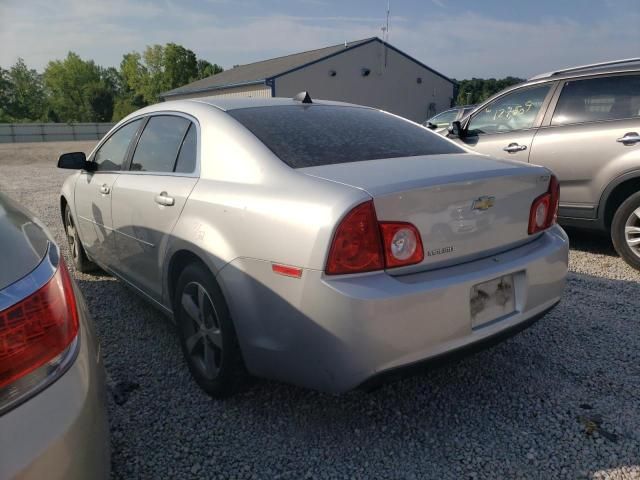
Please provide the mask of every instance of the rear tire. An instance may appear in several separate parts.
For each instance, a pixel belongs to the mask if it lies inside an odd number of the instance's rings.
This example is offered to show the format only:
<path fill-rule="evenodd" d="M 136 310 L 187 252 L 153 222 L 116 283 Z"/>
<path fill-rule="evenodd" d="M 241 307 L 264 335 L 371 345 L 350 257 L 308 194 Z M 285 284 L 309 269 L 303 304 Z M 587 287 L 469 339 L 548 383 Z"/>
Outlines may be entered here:
<path fill-rule="evenodd" d="M 631 266 L 636 269 L 640 270 L 640 192 L 637 192 L 628 198 L 619 206 L 614 215 L 611 226 L 611 236 L 614 247 L 620 256 Z"/>
<path fill-rule="evenodd" d="M 96 265 L 89 260 L 79 237 L 71 212 L 69 205 L 65 205 L 64 222 L 64 226 L 73 264 L 76 270 L 83 273 L 88 273 L 96 270 L 97 269 Z"/>
<path fill-rule="evenodd" d="M 174 315 L 184 356 L 191 374 L 201 388 L 212 397 L 223 398 L 237 391 L 246 374 L 233 323 L 227 305 L 220 289 L 210 272 L 199 263 L 191 263 L 181 273 L 177 282 L 174 299 Z"/>

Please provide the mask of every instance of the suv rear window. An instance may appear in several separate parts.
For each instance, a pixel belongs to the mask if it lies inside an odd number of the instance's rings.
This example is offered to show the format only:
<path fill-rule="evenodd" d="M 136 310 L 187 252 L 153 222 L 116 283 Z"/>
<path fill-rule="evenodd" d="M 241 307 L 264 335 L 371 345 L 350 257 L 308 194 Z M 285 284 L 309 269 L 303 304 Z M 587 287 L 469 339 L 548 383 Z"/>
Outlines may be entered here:
<path fill-rule="evenodd" d="M 590 79 L 569 81 L 565 83 L 552 119 L 552 125 L 563 125 L 577 123 L 631 118 L 640 116 L 640 75 L 625 75 Z"/>
<path fill-rule="evenodd" d="M 292 168 L 300 168 L 378 159 L 440 154 L 465 153 L 462 149 L 440 136 L 412 123 L 374 109 L 359 107 L 316 105 L 255 107 L 233 110 L 227 112 L 247 128 L 283 161 Z"/>

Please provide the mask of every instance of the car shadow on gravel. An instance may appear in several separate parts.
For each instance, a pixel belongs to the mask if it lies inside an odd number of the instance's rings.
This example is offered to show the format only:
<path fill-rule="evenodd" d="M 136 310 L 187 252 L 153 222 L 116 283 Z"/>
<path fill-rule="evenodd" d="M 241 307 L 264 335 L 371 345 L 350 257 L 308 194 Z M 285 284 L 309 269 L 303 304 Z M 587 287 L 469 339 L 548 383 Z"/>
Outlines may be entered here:
<path fill-rule="evenodd" d="M 639 337 L 640 287 L 638 283 L 571 274 L 563 302 L 530 329 L 497 346 L 459 361 L 386 385 L 371 393 L 357 391 L 334 396 L 267 380 L 254 380 L 244 391 L 226 400 L 212 400 L 200 391 L 187 372 L 172 323 L 112 277 L 79 275 L 78 281 L 95 319 L 111 383 L 138 386 L 127 391 L 126 401 L 109 401 L 112 441 L 114 478 L 210 478 L 234 476 L 238 478 L 315 478 L 337 476 L 413 478 L 575 477 L 605 471 L 624 471 L 640 464 L 640 414 L 638 407 L 640 350 Z"/>
<path fill-rule="evenodd" d="M 618 255 L 614 248 L 610 238 L 607 234 L 601 232 L 593 231 L 580 230 L 573 228 L 565 228 L 565 230 L 569 236 L 571 248 L 579 251 L 603 255 L 618 257 Z"/>

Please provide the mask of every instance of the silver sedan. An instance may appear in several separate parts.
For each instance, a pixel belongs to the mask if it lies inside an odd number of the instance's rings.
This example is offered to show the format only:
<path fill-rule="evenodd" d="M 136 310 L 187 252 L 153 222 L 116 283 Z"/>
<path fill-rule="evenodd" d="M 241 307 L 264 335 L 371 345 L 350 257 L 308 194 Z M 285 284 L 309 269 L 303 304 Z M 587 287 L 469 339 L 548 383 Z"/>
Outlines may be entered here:
<path fill-rule="evenodd" d="M 328 392 L 341 392 L 378 382 L 409 367 L 498 340 L 529 325 L 558 303 L 565 284 L 568 256 L 568 238 L 555 222 L 559 191 L 555 177 L 545 168 L 476 155 L 419 125 L 380 110 L 348 104 L 313 100 L 304 94 L 292 99 L 233 99 L 203 98 L 162 103 L 137 111 L 118 123 L 86 158 L 81 152 L 62 155 L 58 167 L 79 169 L 63 185 L 59 204 L 77 269 L 85 272 L 96 265 L 115 275 L 176 322 L 187 364 L 197 383 L 211 395 L 222 396 L 234 391 L 246 372 Z"/>

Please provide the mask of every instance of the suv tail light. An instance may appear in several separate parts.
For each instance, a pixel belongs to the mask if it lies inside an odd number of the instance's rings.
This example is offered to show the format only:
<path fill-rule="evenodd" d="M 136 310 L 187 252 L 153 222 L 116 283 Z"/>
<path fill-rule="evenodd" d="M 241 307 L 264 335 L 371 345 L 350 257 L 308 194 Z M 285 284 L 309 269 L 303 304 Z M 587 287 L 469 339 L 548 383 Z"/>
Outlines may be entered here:
<path fill-rule="evenodd" d="M 68 348 L 78 333 L 78 317 L 75 298 L 69 273 L 61 257 L 60 257 L 57 271 L 46 284 L 22 300 L 0 312 L 0 392 L 20 380 L 26 380 L 31 373 L 55 359 Z M 9 400 L 24 393 L 23 385 L 31 386 L 33 382 L 26 381 L 16 384 L 16 388 L 9 392 Z M 4 398 L 0 394 L 0 405 Z"/>
<path fill-rule="evenodd" d="M 325 271 L 329 275 L 353 273 L 359 273 L 414 264 L 422 261 L 424 257 L 421 237 L 415 226 L 405 222 L 378 222 L 372 200 L 370 200 L 355 207 L 345 216 L 336 229 L 330 249 Z"/>
<path fill-rule="evenodd" d="M 539 232 L 548 228 L 555 224 L 557 218 L 560 190 L 559 183 L 555 175 L 551 175 L 549 183 L 548 191 L 535 199 L 531 207 L 528 229 L 529 235 Z"/>

